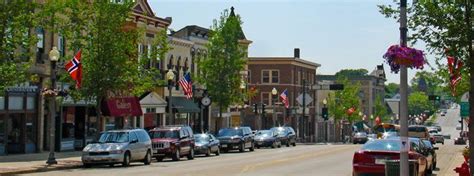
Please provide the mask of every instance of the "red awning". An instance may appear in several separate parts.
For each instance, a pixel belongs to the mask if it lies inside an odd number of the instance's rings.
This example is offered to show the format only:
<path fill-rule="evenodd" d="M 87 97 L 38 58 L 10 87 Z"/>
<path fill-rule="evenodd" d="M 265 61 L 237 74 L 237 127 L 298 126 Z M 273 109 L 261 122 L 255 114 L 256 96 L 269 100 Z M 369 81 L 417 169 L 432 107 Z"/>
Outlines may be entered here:
<path fill-rule="evenodd" d="M 136 97 L 122 97 L 120 98 L 110 98 L 102 102 L 102 109 L 103 115 L 108 116 L 140 116 L 143 114 L 139 103 L 139 99 Z"/>

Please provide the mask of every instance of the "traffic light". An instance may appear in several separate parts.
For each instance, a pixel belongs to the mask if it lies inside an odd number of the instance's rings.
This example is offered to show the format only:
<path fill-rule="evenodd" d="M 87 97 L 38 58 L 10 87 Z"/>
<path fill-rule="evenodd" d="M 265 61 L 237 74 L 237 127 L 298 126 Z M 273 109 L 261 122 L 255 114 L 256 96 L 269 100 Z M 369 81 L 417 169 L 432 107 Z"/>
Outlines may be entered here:
<path fill-rule="evenodd" d="M 434 95 L 429 95 L 429 100 L 436 101 L 440 101 L 440 96 Z"/>
<path fill-rule="evenodd" d="M 254 105 L 254 109 L 253 109 L 255 114 L 258 114 L 258 104 L 252 104 Z"/>
<path fill-rule="evenodd" d="M 326 122 L 328 119 L 328 108 L 327 107 L 323 107 L 322 110 L 322 117 Z"/>

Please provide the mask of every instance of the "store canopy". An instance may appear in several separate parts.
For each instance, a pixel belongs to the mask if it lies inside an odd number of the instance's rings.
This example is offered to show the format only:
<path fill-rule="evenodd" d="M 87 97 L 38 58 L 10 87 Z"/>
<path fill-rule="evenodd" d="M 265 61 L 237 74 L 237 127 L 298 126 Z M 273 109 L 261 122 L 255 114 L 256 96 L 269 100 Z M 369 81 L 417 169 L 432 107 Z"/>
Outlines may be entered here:
<path fill-rule="evenodd" d="M 140 105 L 139 101 L 137 97 L 122 97 L 118 98 L 110 98 L 103 101 L 102 102 L 102 111 L 103 115 L 108 116 L 140 116 L 143 114 Z"/>
<path fill-rule="evenodd" d="M 196 103 L 191 99 L 187 99 L 184 97 L 172 97 L 171 100 L 173 111 L 175 111 L 181 113 L 195 113 L 200 112 L 200 109 Z M 168 96 L 167 99 L 169 98 Z"/>

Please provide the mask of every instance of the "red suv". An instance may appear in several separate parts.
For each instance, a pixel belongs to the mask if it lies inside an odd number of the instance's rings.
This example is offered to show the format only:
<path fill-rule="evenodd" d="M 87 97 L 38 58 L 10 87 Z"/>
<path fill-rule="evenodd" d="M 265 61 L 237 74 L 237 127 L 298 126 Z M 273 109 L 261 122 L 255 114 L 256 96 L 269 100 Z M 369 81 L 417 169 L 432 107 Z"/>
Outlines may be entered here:
<path fill-rule="evenodd" d="M 190 160 L 194 159 L 194 150 L 195 142 L 192 129 L 188 126 L 165 126 L 167 127 L 162 127 L 151 129 L 149 133 L 152 143 L 153 151 L 153 155 L 158 161 L 162 161 L 166 157 L 170 157 L 175 161 L 179 161 L 181 157 L 186 156 Z"/>

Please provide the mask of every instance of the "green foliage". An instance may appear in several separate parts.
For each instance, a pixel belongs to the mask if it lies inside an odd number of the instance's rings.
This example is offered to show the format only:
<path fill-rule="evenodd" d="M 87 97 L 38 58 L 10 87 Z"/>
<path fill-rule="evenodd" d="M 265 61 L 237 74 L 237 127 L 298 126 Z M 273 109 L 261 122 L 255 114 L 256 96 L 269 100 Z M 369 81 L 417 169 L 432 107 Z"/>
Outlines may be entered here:
<path fill-rule="evenodd" d="M 207 56 L 199 62 L 199 67 L 202 72 L 198 77 L 198 82 L 206 86 L 206 87 L 213 99 L 219 106 L 221 112 L 233 103 L 238 102 L 241 96 L 240 88 L 241 80 L 240 71 L 244 70 L 245 62 L 244 58 L 245 50 L 238 42 L 241 36 L 241 21 L 239 16 L 229 15 L 226 9 L 222 14 L 219 20 L 214 20 L 214 24 L 211 28 L 211 33 L 207 47 Z"/>
<path fill-rule="evenodd" d="M 34 52 L 31 48 L 37 41 L 35 33 L 33 33 L 39 19 L 34 13 L 34 10 L 38 4 L 25 0 L 4 1 L 0 4 L 0 84 L 0 95 L 3 94 L 6 87 L 21 83 L 27 80 L 27 71 L 30 65 L 29 61 Z"/>
<path fill-rule="evenodd" d="M 415 75 L 411 81 L 411 85 L 413 90 L 416 91 L 420 91 L 424 92 L 429 95 L 430 94 L 434 94 L 438 95 L 442 94 L 446 94 L 442 87 L 443 81 L 438 74 L 431 72 L 424 71 L 420 71 L 415 74 Z"/>
<path fill-rule="evenodd" d="M 399 91 L 399 84 L 393 83 L 389 83 L 389 84 L 385 86 L 385 97 L 387 98 L 391 98 L 396 95 Z"/>
<path fill-rule="evenodd" d="M 409 95 L 408 100 L 408 109 L 410 115 L 418 115 L 423 113 L 427 110 L 431 112 L 435 111 L 434 110 L 434 107 L 432 103 L 429 101 L 429 97 L 423 92 L 413 92 Z"/>
<path fill-rule="evenodd" d="M 361 117 L 357 114 L 360 112 L 360 96 L 359 98 L 360 83 L 355 84 L 351 82 L 345 77 L 339 77 L 336 82 L 344 85 L 344 89 L 339 91 L 333 91 L 329 94 L 328 99 L 329 114 L 337 120 L 340 119 L 347 119 L 350 121 L 360 120 Z M 347 110 L 352 107 L 356 108 L 356 111 L 350 116 L 346 114 Z"/>
<path fill-rule="evenodd" d="M 385 121 L 389 119 L 389 117 L 387 115 L 387 107 L 384 101 L 383 96 L 382 98 L 379 94 L 376 98 L 375 103 L 375 111 L 373 115 L 376 117 L 378 116 L 383 119 L 381 120 L 384 121 Z"/>
<path fill-rule="evenodd" d="M 335 74 L 336 77 L 340 77 L 341 76 L 345 77 L 360 76 L 366 76 L 368 74 L 368 70 L 364 69 L 343 69 L 341 70 Z"/>

